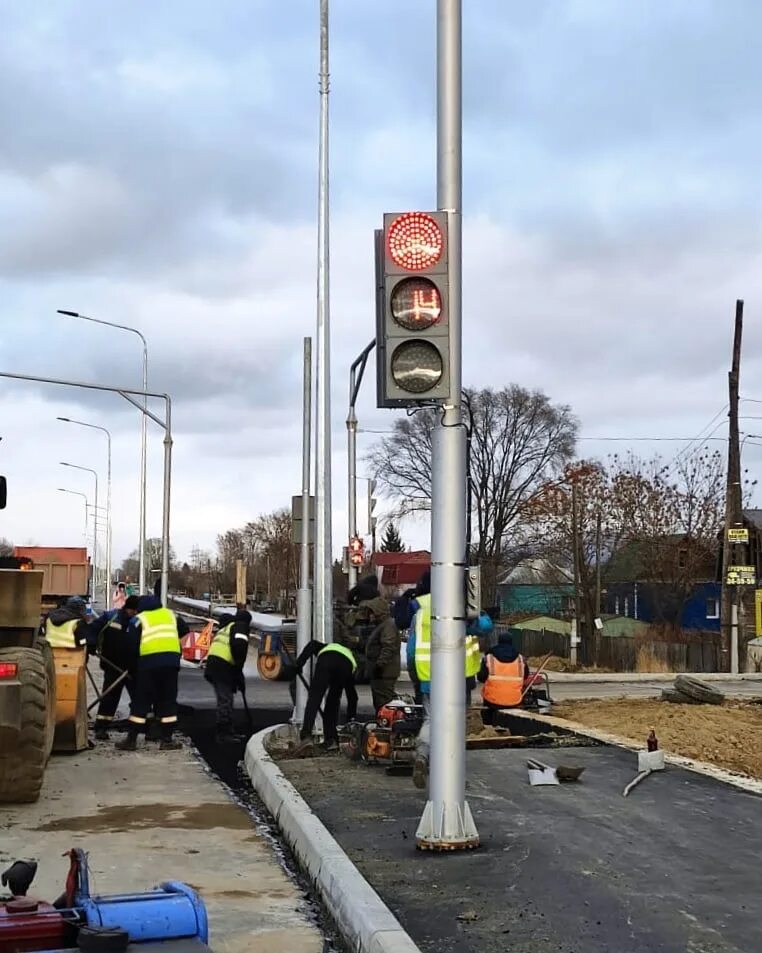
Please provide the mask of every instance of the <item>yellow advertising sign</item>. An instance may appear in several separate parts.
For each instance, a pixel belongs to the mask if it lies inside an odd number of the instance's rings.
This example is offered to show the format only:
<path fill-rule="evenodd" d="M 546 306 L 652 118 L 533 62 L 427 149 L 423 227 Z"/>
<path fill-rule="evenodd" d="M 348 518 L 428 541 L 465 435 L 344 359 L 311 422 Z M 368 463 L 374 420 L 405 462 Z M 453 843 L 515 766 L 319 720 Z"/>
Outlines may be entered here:
<path fill-rule="evenodd" d="M 748 544 L 749 540 L 749 532 L 748 528 L 730 528 L 728 531 L 728 540 L 730 543 L 743 544 Z"/>
<path fill-rule="evenodd" d="M 756 637 L 762 637 L 762 589 L 757 589 L 755 592 L 755 627 Z"/>
<path fill-rule="evenodd" d="M 756 574 L 754 566 L 738 565 L 728 565 L 727 571 L 726 581 L 728 585 L 756 585 Z"/>

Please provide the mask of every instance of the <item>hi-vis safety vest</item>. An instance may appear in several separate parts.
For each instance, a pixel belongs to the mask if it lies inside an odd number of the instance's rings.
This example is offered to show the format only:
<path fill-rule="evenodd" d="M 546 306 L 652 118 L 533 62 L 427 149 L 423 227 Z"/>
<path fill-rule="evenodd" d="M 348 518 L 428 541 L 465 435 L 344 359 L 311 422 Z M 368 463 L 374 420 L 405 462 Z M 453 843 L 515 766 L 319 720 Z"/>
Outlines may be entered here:
<path fill-rule="evenodd" d="M 327 652 L 337 652 L 341 654 L 351 662 L 353 674 L 357 668 L 357 663 L 353 654 L 350 649 L 343 645 L 334 642 L 326 645 L 318 654 L 319 657 Z"/>
<path fill-rule="evenodd" d="M 482 688 L 483 702 L 502 707 L 511 707 L 519 705 L 521 701 L 525 663 L 521 654 L 512 662 L 500 662 L 493 654 L 488 654 L 485 659 L 488 672 L 488 677 Z"/>
<path fill-rule="evenodd" d="M 140 653 L 141 657 L 155 654 L 166 653 L 182 654 L 175 615 L 166 607 L 142 612 L 137 615 L 141 628 Z"/>
<path fill-rule="evenodd" d="M 467 678 L 476 676 L 480 670 L 481 664 L 481 654 L 479 646 L 479 639 L 475 636 L 467 636 L 465 640 L 465 673 Z"/>
<path fill-rule="evenodd" d="M 55 624 L 47 618 L 45 628 L 45 636 L 51 647 L 52 648 L 75 649 L 79 648 L 76 637 L 76 629 L 79 623 L 77 619 L 67 621 L 60 624 Z"/>
<path fill-rule="evenodd" d="M 415 617 L 415 663 L 418 680 L 422 682 L 429 682 L 431 678 L 431 596 L 428 594 L 416 597 L 419 607 Z M 468 635 L 465 640 L 465 678 L 472 677 L 479 672 L 481 664 L 481 655 L 478 638 Z"/>
<path fill-rule="evenodd" d="M 233 623 L 229 623 L 218 631 L 214 637 L 207 655 L 207 659 L 213 656 L 218 657 L 232 666 L 234 662 L 231 647 L 231 636 L 233 627 Z"/>

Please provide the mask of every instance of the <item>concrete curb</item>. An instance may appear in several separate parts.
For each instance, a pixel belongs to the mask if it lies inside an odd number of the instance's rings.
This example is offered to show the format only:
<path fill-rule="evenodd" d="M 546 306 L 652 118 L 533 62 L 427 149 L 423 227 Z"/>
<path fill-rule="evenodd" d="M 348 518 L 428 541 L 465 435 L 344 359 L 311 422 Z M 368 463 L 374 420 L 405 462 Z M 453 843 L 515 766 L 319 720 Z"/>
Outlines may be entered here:
<path fill-rule="evenodd" d="M 548 672 L 549 683 L 572 683 L 576 684 L 595 683 L 669 683 L 674 681 L 678 673 L 588 673 Z M 740 674 L 718 673 L 693 673 L 694 677 L 710 682 L 743 681 L 762 683 L 762 673 L 746 673 Z M 762 694 L 762 684 L 760 690 Z"/>
<path fill-rule="evenodd" d="M 737 772 L 730 771 L 709 763 L 665 752 L 666 763 L 703 775 L 730 785 L 752 794 L 762 795 L 762 780 Z M 554 716 L 542 715 L 527 712 L 513 711 L 512 716 L 540 722 L 551 727 L 557 727 L 608 745 L 620 747 L 634 752 L 643 750 L 643 745 L 628 737 L 617 735 Z"/>
<path fill-rule="evenodd" d="M 244 755 L 245 768 L 255 789 L 272 815 L 303 870 L 317 889 L 337 926 L 353 953 L 420 953 L 418 948 L 379 896 L 361 874 L 326 828 L 266 751 L 263 741 L 271 735 L 282 736 L 291 734 L 291 726 L 278 725 L 251 736 Z"/>

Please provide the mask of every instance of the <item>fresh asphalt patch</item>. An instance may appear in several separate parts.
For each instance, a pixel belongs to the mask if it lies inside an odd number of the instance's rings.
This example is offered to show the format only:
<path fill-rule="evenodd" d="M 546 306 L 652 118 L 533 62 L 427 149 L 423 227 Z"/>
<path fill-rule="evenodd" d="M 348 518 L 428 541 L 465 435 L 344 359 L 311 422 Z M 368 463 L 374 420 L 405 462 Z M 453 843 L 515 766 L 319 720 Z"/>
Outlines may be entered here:
<path fill-rule="evenodd" d="M 670 767 L 645 779 L 626 800 L 621 793 L 638 772 L 635 754 L 611 747 L 532 750 L 469 751 L 467 797 L 482 839 L 479 850 L 437 855 L 415 850 L 415 833 L 426 799 L 407 777 L 390 777 L 383 768 L 351 763 L 339 755 L 281 763 L 282 769 L 392 911 L 424 953 L 657 953 L 754 953 L 762 949 L 762 925 L 758 897 L 759 846 L 762 841 L 762 799 L 707 777 Z M 551 765 L 568 764 L 586 767 L 581 782 L 550 787 L 529 787 L 526 762 L 532 755 Z"/>

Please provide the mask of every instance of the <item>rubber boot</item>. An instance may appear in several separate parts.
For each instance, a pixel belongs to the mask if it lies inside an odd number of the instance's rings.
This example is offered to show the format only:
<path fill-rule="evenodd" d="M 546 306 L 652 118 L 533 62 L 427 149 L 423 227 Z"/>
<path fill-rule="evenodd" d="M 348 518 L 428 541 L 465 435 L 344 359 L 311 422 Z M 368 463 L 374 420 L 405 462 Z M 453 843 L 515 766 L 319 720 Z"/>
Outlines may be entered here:
<path fill-rule="evenodd" d="M 157 721 L 155 717 L 148 717 L 146 725 L 146 742 L 160 742 L 163 738 L 163 726 Z"/>
<path fill-rule="evenodd" d="M 162 736 L 161 734 L 160 749 L 163 750 L 177 750 L 182 748 L 182 744 L 173 738 L 174 725 L 162 725 L 161 728 Z"/>
<path fill-rule="evenodd" d="M 138 729 L 130 726 L 125 737 L 122 741 L 116 743 L 115 748 L 122 751 L 136 751 L 137 749 Z"/>
<path fill-rule="evenodd" d="M 109 731 L 107 725 L 103 723 L 96 722 L 95 730 L 94 735 L 96 741 L 109 741 Z"/>

